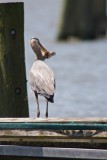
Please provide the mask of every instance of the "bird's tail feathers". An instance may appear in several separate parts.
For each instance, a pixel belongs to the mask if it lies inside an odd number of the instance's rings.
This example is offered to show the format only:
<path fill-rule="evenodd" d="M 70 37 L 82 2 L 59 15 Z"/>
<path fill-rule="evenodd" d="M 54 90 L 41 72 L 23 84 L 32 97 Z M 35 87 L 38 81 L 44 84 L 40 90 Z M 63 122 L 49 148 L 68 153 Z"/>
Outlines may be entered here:
<path fill-rule="evenodd" d="M 51 95 L 49 98 L 45 97 L 49 102 L 54 103 L 54 95 Z"/>

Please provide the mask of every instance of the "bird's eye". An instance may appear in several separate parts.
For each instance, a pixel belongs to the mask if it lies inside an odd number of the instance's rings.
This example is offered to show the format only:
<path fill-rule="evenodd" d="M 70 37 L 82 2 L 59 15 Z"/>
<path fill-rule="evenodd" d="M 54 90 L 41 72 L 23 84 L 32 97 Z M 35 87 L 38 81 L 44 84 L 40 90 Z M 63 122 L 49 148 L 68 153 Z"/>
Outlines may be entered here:
<path fill-rule="evenodd" d="M 38 37 L 37 39 L 36 37 L 35 40 L 39 41 Z"/>

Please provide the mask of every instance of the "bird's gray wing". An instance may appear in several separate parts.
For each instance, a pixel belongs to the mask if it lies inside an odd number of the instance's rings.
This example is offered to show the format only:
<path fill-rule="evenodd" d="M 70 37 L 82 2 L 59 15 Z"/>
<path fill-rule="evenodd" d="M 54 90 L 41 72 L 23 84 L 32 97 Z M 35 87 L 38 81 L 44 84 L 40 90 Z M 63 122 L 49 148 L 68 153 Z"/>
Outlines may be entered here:
<path fill-rule="evenodd" d="M 39 94 L 40 94 L 47 97 L 48 98 L 49 96 L 54 94 L 55 90 L 55 77 L 53 72 L 43 61 L 42 64 L 40 60 L 39 62 L 41 63 L 34 62 L 36 63 L 32 66 L 30 73 L 30 80 L 31 88 Z"/>

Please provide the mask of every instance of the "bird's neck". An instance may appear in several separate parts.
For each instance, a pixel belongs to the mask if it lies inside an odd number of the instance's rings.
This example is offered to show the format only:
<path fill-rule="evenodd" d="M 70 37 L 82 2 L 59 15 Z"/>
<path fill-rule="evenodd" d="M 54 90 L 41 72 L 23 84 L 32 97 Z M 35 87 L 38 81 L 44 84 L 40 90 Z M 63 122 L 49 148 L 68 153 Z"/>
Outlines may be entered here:
<path fill-rule="evenodd" d="M 37 58 L 37 60 L 39 60 L 44 61 L 46 59 L 45 55 L 42 54 L 42 52 L 38 53 L 40 54 L 36 54 Z"/>
<path fill-rule="evenodd" d="M 42 53 L 36 54 L 37 56 L 37 60 L 45 61 L 43 60 L 45 60 L 43 56 L 42 57 Z"/>
<path fill-rule="evenodd" d="M 39 60 L 43 61 L 46 60 L 42 57 L 38 57 L 37 56 L 36 61 Z"/>

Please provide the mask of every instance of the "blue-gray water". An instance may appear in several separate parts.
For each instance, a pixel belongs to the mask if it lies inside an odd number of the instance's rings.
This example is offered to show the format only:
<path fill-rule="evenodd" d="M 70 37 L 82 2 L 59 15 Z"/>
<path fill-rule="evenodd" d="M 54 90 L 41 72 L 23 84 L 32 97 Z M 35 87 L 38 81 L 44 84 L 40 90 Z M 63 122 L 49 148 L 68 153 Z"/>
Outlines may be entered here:
<path fill-rule="evenodd" d="M 29 39 L 32 37 L 38 37 L 48 50 L 56 51 L 56 56 L 45 62 L 54 70 L 56 77 L 56 81 L 57 85 L 55 97 L 55 104 L 49 104 L 49 117 L 107 117 L 107 110 L 106 112 L 107 105 L 107 39 L 101 39 L 94 41 L 84 41 L 70 40 L 66 42 L 60 43 L 55 40 L 57 33 L 59 19 L 61 12 L 62 0 L 25 0 L 25 46 L 26 64 L 26 68 L 27 78 L 29 81 L 28 74 L 34 60 L 35 60 L 35 56 L 29 44 Z M 36 101 L 33 93 L 31 90 L 28 81 L 28 92 L 29 102 L 30 116 L 34 117 L 36 113 Z M 41 117 L 44 117 L 45 113 L 45 98 L 40 98 Z M 4 0 L 0 0 L 0 2 L 4 2 Z"/>

